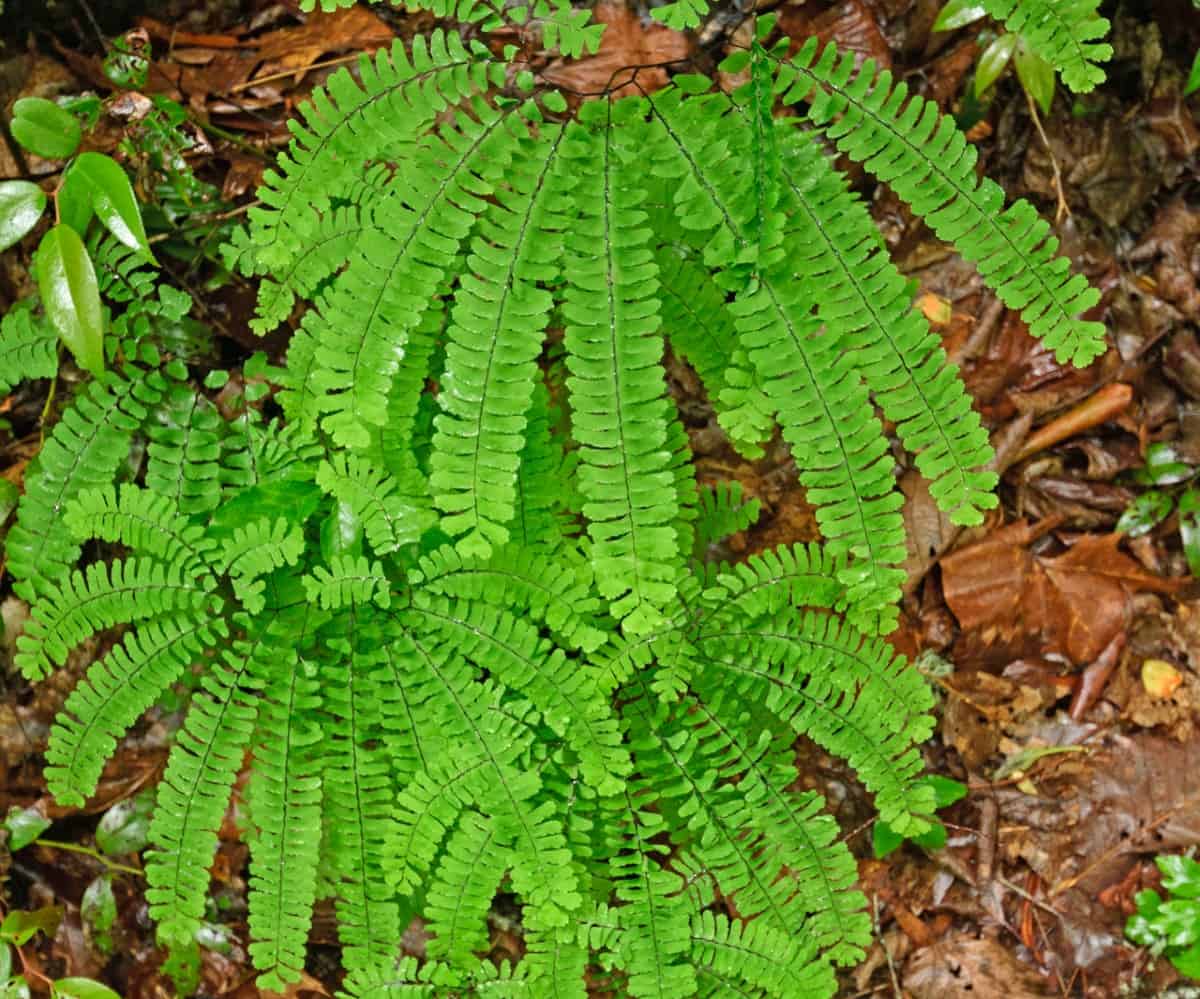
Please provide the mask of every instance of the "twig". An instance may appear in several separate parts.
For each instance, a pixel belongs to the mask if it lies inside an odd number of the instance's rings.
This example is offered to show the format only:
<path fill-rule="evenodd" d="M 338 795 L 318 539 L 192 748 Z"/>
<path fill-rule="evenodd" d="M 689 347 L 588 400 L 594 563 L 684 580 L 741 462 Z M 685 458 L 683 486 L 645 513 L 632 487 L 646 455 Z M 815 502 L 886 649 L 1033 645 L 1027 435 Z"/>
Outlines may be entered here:
<path fill-rule="evenodd" d="M 66 842 L 38 838 L 34 841 L 34 845 L 86 855 L 100 862 L 111 870 L 143 877 L 145 873 L 140 869 L 118 863 L 105 856 L 93 848 Z"/>
<path fill-rule="evenodd" d="M 306 66 L 293 68 L 243 82 L 227 88 L 226 93 L 232 94 L 240 92 L 268 82 L 304 74 L 312 70 L 356 62 L 360 57 L 361 53 L 354 53 L 349 55 L 332 58 L 315 62 Z"/>
<path fill-rule="evenodd" d="M 872 895 L 872 917 L 873 929 L 880 946 L 883 951 L 888 968 L 894 995 L 894 999 L 903 999 L 903 994 L 901 990 L 895 965 L 889 948 L 881 933 L 879 921 L 879 901 L 877 896 Z"/>
<path fill-rule="evenodd" d="M 1057 201 L 1055 220 L 1056 224 L 1061 223 L 1064 217 L 1069 217 L 1071 213 L 1063 192 L 1060 167 L 1042 125 L 1033 97 L 1025 89 L 1025 94 L 1030 114 L 1036 129 L 1046 149 L 1051 165 Z"/>

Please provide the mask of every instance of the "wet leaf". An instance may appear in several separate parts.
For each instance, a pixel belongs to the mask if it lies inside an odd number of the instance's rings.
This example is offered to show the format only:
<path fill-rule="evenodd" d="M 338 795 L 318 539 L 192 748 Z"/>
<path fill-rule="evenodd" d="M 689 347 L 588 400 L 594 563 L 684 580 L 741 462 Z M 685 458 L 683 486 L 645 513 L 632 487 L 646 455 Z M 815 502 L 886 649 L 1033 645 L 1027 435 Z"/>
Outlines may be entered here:
<path fill-rule="evenodd" d="M 40 931 L 48 937 L 53 936 L 62 917 L 62 909 L 58 906 L 46 906 L 33 911 L 19 910 L 11 910 L 0 925 L 0 939 L 21 947 Z"/>
<path fill-rule="evenodd" d="M 15 180 L 0 183 L 0 252 L 11 247 L 32 230 L 43 214 L 47 199 L 41 188 L 28 181 Z"/>
<path fill-rule="evenodd" d="M 9 811 L 5 821 L 5 826 L 9 834 L 8 848 L 14 852 L 23 848 L 36 840 L 51 824 L 50 820 L 35 808 L 20 808 L 14 805 Z"/>
<path fill-rule="evenodd" d="M 111 881 L 108 877 L 101 876 L 94 879 L 85 890 L 82 898 L 80 912 L 82 918 L 90 927 L 95 936 L 105 935 L 113 925 L 117 916 L 116 903 Z"/>
<path fill-rule="evenodd" d="M 119 855 L 138 852 L 147 846 L 151 812 L 153 808 L 152 795 L 144 794 L 117 803 L 103 816 L 96 830 L 96 844 L 101 851 L 110 855 Z"/>
<path fill-rule="evenodd" d="M 77 171 L 77 164 L 72 164 L 67 170 L 56 198 L 59 221 L 69 226 L 81 235 L 85 233 L 90 222 L 94 211 L 90 185 L 86 177 Z"/>
<path fill-rule="evenodd" d="M 74 154 L 82 138 L 82 132 L 79 122 L 72 114 L 53 102 L 42 98 L 30 97 L 16 101 L 13 107 L 13 118 L 10 124 L 10 129 L 14 139 L 27 150 L 48 159 L 65 159 Z"/>
<path fill-rule="evenodd" d="M 7 983 L 0 982 L 0 999 L 30 999 L 31 993 L 29 986 L 23 978 L 9 980 Z"/>
<path fill-rule="evenodd" d="M 996 81 L 1008 64 L 1015 50 L 1018 36 L 1014 34 L 1004 34 L 995 39 L 984 51 L 980 57 L 975 74 L 975 95 L 980 96 Z"/>
<path fill-rule="evenodd" d="M 1169 494 L 1153 490 L 1138 496 L 1120 517 L 1116 525 L 1117 531 L 1133 538 L 1146 534 L 1170 515 L 1174 508 L 1174 499 Z"/>
<path fill-rule="evenodd" d="M 99 219 L 120 242 L 153 261 L 136 196 L 127 174 L 112 158 L 96 152 L 86 152 L 79 156 L 72 168 L 72 173 L 80 178 L 89 188 L 92 206 Z"/>
<path fill-rule="evenodd" d="M 44 307 L 51 323 L 80 366 L 94 375 L 101 373 L 104 367 L 103 346 L 103 316 L 95 271 L 85 246 L 76 231 L 68 226 L 59 224 L 44 237 L 37 253 L 36 270 Z"/>
<path fill-rule="evenodd" d="M 1183 461 L 1175 445 L 1167 442 L 1159 442 L 1147 448 L 1145 466 L 1134 474 L 1135 480 L 1142 484 L 1158 486 L 1176 484 L 1187 480 L 1195 474 L 1195 468 Z"/>
<path fill-rule="evenodd" d="M 1053 66 L 1027 45 L 1024 37 L 1020 37 L 1013 56 L 1014 65 L 1019 79 L 1024 89 L 1033 99 L 1044 114 L 1049 114 L 1051 109 L 1055 92 L 1055 72 Z"/>
<path fill-rule="evenodd" d="M 7 980 L 10 976 L 12 972 L 12 951 L 10 946 L 5 943 L 0 946 L 0 982 Z"/>
<path fill-rule="evenodd" d="M 120 995 L 110 988 L 92 979 L 79 977 L 60 979 L 54 982 L 53 993 L 63 999 L 121 999 Z"/>
<path fill-rule="evenodd" d="M 1144 689 L 1153 697 L 1163 698 L 1170 697 L 1183 681 L 1183 677 L 1179 670 L 1164 660 L 1151 658 L 1144 661 L 1141 670 L 1141 678 Z"/>
<path fill-rule="evenodd" d="M 987 12 L 984 6 L 969 0 L 949 0 L 940 12 L 933 26 L 932 30 L 936 32 L 953 30 L 974 22 L 986 16 Z"/>
<path fill-rule="evenodd" d="M 1200 492 L 1195 489 L 1188 489 L 1180 498 L 1178 506 L 1179 524 L 1179 532 L 1186 560 L 1193 576 L 1200 576 Z"/>

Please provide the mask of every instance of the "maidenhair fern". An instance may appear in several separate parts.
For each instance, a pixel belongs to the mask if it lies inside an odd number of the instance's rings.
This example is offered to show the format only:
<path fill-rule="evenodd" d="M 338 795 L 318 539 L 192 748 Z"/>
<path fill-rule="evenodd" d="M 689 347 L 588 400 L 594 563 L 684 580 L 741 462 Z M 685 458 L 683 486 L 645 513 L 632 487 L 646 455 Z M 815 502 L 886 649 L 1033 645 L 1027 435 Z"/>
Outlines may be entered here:
<path fill-rule="evenodd" d="M 313 904 L 334 897 L 349 996 L 585 996 L 589 979 L 631 997 L 832 996 L 835 966 L 858 961 L 871 937 L 854 861 L 817 794 L 794 790 L 793 740 L 802 734 L 851 764 L 893 831 L 919 834 L 934 809 L 917 746 L 931 733 L 929 689 L 880 638 L 894 620 L 905 544 L 888 421 L 954 522 L 976 524 L 994 503 L 987 437 L 937 339 L 912 307 L 910 286 L 885 254 L 866 207 L 832 165 L 833 146 L 893 188 L 1065 362 L 1086 363 L 1104 349 L 1104 327 L 1081 317 L 1099 298 L 1060 256 L 1048 225 L 976 172 L 976 153 L 947 118 L 888 74 L 811 41 L 789 58 L 768 17 L 724 67 L 749 81 L 729 94 L 683 71 L 664 90 L 577 105 L 499 56 L 478 35 L 512 23 L 539 25 L 545 42 L 575 56 L 599 40 L 586 12 L 539 0 L 528 8 L 432 0 L 435 15 L 475 26 L 395 43 L 318 89 L 228 256 L 260 281 L 259 330 L 296 321 L 284 370 L 251 361 L 242 405 L 231 418 L 198 388 L 164 332 L 186 306 L 114 247 L 92 249 L 123 318 L 107 346 L 113 368 L 84 385 L 30 468 L 6 559 L 33 611 L 17 654 L 27 676 L 42 678 L 92 633 L 120 627 L 120 640 L 90 666 L 50 737 L 48 782 L 62 804 L 83 804 L 121 733 L 173 683 L 194 676 L 194 693 L 160 788 L 147 867 L 151 911 L 181 982 L 193 966 L 218 828 L 246 757 L 251 954 L 265 989 L 282 989 L 300 977 Z M 734 483 L 699 489 L 662 363 L 667 344 L 694 367 L 736 448 L 758 454 L 778 427 L 816 510 L 824 543 L 766 550 L 736 565 L 722 561 L 722 538 L 753 525 L 759 511 Z M 1062 27 L 1033 1 L 990 5 L 1078 79 L 1094 75 L 1094 4 L 1057 5 Z M 20 379 L 54 375 L 55 343 L 35 308 L 5 317 L 0 348 Z M 514 965 L 487 962 L 487 916 L 499 891 L 520 901 L 525 956 Z M 400 956 L 401 932 L 417 912 L 433 934 L 424 961 Z M 693 0 L 655 12 L 669 23 L 697 24 L 706 4 Z M 96 542 L 102 558 L 75 569 L 83 545 Z"/>

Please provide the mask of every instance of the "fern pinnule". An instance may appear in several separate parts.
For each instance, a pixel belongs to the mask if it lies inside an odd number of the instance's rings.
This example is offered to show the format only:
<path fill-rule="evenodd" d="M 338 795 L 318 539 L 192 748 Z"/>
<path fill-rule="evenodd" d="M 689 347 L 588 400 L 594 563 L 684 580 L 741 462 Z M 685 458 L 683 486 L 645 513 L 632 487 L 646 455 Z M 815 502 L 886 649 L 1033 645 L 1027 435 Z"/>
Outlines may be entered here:
<path fill-rule="evenodd" d="M 709 911 L 701 911 L 691 918 L 691 952 L 699 984 L 712 986 L 712 995 L 720 995 L 734 981 L 743 981 L 770 996 L 782 999 L 819 999 L 833 994 L 836 984 L 829 964 L 814 959 L 814 947 L 805 937 L 776 929 L 760 920 L 748 922 L 736 921 Z"/>

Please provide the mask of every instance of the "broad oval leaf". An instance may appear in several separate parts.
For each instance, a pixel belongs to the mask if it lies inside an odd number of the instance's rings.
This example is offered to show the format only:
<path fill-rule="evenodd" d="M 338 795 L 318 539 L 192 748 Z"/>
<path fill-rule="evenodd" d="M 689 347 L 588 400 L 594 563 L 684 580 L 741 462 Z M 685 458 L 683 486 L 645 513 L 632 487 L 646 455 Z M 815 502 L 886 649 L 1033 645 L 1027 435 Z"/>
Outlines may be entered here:
<path fill-rule="evenodd" d="M 1116 530 L 1132 538 L 1146 534 L 1170 515 L 1174 508 L 1174 500 L 1169 494 L 1155 490 L 1151 490 L 1139 495 L 1122 514 L 1117 523 Z"/>
<path fill-rule="evenodd" d="M 36 225 L 46 206 L 46 195 L 37 185 L 27 181 L 16 180 L 0 183 L 0 252 L 13 246 Z"/>
<path fill-rule="evenodd" d="M 53 984 L 53 992 L 61 999 L 121 999 L 119 994 L 107 986 L 92 979 L 80 977 L 69 977 L 56 980 Z"/>
<path fill-rule="evenodd" d="M 991 86 L 1004 70 L 1012 56 L 1019 36 L 1010 33 L 999 36 L 985 49 L 978 62 L 975 77 L 975 95 L 980 96 Z"/>
<path fill-rule="evenodd" d="M 1177 509 L 1179 520 L 1179 533 L 1187 563 L 1193 576 L 1200 577 L 1200 492 L 1194 489 L 1187 489 L 1180 498 Z"/>
<path fill-rule="evenodd" d="M 90 188 L 91 204 L 97 216 L 119 241 L 153 260 L 140 211 L 132 186 L 124 169 L 110 157 L 96 152 L 84 152 L 78 158 L 70 171 Z"/>
<path fill-rule="evenodd" d="M 95 271 L 85 246 L 76 231 L 67 225 L 58 224 L 44 237 L 37 253 L 36 271 L 44 308 L 51 323 L 80 366 L 91 374 L 100 374 L 104 368 L 103 345 L 103 314 Z"/>
<path fill-rule="evenodd" d="M 1185 97 L 1190 95 L 1200 89 L 1200 50 L 1198 50 L 1194 58 L 1183 92 Z"/>
<path fill-rule="evenodd" d="M 936 32 L 953 30 L 971 23 L 986 16 L 987 12 L 984 6 L 971 0 L 951 0 L 942 9 L 933 26 L 932 30 Z"/>
<path fill-rule="evenodd" d="M 10 127 L 13 137 L 22 147 L 42 157 L 52 159 L 64 159 L 74 154 L 82 138 L 82 132 L 79 122 L 72 114 L 53 102 L 42 98 L 31 97 L 18 100 L 13 107 L 13 118 Z"/>

